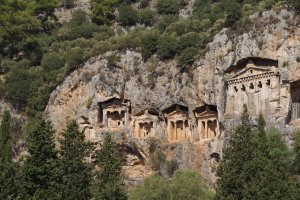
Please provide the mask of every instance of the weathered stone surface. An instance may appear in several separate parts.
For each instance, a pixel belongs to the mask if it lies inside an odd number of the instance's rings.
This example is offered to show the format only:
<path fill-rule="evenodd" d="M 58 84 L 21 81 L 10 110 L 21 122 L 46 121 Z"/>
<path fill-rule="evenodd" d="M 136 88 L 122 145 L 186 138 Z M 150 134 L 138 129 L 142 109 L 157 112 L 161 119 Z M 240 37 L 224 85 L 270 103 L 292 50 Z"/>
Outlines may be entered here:
<path fill-rule="evenodd" d="M 156 136 L 164 141 L 161 145 L 166 147 L 166 154 L 177 159 L 181 168 L 193 168 L 200 172 L 210 185 L 214 185 L 216 180 L 215 172 L 218 156 L 222 158 L 222 145 L 227 132 L 223 129 L 228 129 L 240 121 L 236 119 L 228 119 L 224 118 L 226 99 L 227 94 L 225 70 L 233 64 L 244 58 L 253 57 L 269 58 L 278 61 L 278 70 L 280 78 L 280 95 L 272 100 L 279 102 L 280 108 L 271 114 L 265 116 L 269 126 L 274 126 L 281 129 L 285 138 L 291 143 L 293 139 L 292 133 L 300 124 L 295 122 L 289 124 L 287 117 L 291 107 L 290 87 L 289 82 L 300 79 L 300 37 L 299 16 L 295 16 L 292 12 L 281 10 L 280 12 L 270 11 L 257 15 L 251 16 L 247 29 L 243 35 L 224 28 L 207 47 L 208 51 L 203 58 L 199 58 L 194 64 L 195 70 L 190 74 L 180 73 L 176 61 L 162 62 L 151 58 L 147 63 L 143 62 L 140 54 L 132 51 L 121 52 L 112 52 L 92 58 L 81 68 L 75 71 L 52 93 L 47 107 L 45 111 L 45 116 L 52 121 L 56 130 L 61 131 L 69 119 L 76 119 L 80 124 L 81 128 L 85 128 L 87 136 L 92 135 L 98 135 L 101 131 L 98 120 L 98 103 L 113 97 L 129 99 L 132 107 L 131 116 L 143 109 L 151 108 L 159 111 L 174 103 L 183 102 L 189 107 L 189 120 L 192 126 L 191 134 L 195 137 L 197 129 L 196 121 L 192 111 L 195 107 L 205 103 L 217 105 L 221 132 L 220 136 L 205 142 L 193 137 L 188 141 L 168 144 L 164 139 L 166 123 L 162 120 L 161 125 L 156 128 Z M 135 155 L 127 155 L 128 161 L 124 169 L 131 182 L 135 182 L 152 173 L 147 161 L 142 165 Z M 105 56 L 115 53 L 121 57 L 121 62 L 108 63 Z M 147 160 L 150 154 L 145 146 L 141 145 L 137 147 L 142 154 L 143 159 Z M 123 131 L 126 137 L 121 139 L 131 140 L 132 130 Z M 161 120 L 164 117 L 160 114 Z"/>

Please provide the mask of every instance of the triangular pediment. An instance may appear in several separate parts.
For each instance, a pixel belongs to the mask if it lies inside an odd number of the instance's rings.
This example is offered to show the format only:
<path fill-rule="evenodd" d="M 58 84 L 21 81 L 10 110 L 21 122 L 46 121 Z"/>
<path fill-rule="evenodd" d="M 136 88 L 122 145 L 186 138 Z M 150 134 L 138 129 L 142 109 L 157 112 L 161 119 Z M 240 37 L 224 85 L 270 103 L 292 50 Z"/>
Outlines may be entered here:
<path fill-rule="evenodd" d="M 250 77 L 248 76 L 253 76 L 261 74 L 268 72 L 272 71 L 271 70 L 259 67 L 253 66 L 249 66 L 251 67 L 246 67 L 245 69 L 241 70 L 236 74 L 232 77 L 230 79 L 241 78 Z"/>
<path fill-rule="evenodd" d="M 214 114 L 216 113 L 209 111 L 206 111 L 199 113 L 199 116 L 202 116 Z"/>

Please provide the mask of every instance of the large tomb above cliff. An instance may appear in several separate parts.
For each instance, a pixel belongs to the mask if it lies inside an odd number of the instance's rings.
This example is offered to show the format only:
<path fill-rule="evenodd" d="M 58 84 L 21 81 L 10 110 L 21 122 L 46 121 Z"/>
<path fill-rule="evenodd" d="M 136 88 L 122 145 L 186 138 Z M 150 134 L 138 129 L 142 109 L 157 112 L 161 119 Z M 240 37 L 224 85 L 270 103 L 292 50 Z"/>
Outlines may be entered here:
<path fill-rule="evenodd" d="M 162 111 L 166 120 L 167 127 L 166 134 L 167 138 L 169 142 L 178 141 L 182 141 L 187 140 L 190 134 L 188 107 L 182 104 L 174 104 L 169 107 L 165 109 Z"/>
<path fill-rule="evenodd" d="M 262 113 L 265 115 L 274 113 L 280 102 L 278 98 L 280 93 L 280 84 L 277 61 L 269 59 L 261 58 L 246 58 L 241 60 L 235 65 L 230 67 L 226 70 L 227 82 L 227 94 L 226 101 L 225 118 L 237 118 L 241 113 L 243 109 L 243 104 L 247 105 L 250 116 L 256 116 Z"/>
<path fill-rule="evenodd" d="M 194 111 L 195 116 L 197 121 L 197 127 L 198 135 L 200 136 L 200 140 L 204 140 L 213 138 L 220 134 L 219 126 L 218 115 L 217 106 L 213 105 L 202 105 L 204 106 L 197 107 Z"/>

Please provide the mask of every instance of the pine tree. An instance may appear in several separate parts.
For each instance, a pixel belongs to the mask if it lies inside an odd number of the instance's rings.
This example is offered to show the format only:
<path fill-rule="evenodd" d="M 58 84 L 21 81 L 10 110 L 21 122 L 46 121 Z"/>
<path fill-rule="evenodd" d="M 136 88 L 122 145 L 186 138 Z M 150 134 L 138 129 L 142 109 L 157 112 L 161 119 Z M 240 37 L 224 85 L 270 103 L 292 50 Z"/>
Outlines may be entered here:
<path fill-rule="evenodd" d="M 63 184 L 61 188 L 62 192 L 62 199 L 67 200 L 83 200 L 91 198 L 91 194 L 90 190 L 92 174 L 91 176 L 91 168 L 89 163 L 85 161 L 85 158 L 89 156 L 92 150 L 92 144 L 86 141 L 85 140 L 85 136 L 83 131 L 79 131 L 79 127 L 76 121 L 70 121 L 67 125 L 67 129 L 62 134 L 63 138 L 60 140 L 61 148 L 61 162 L 63 174 Z"/>
<path fill-rule="evenodd" d="M 267 155 L 268 161 L 265 165 L 265 174 L 262 175 L 265 181 L 264 187 L 261 190 L 265 198 L 269 200 L 283 200 L 287 199 L 287 200 L 291 199 L 289 195 L 290 195 L 289 179 L 290 175 L 290 170 L 292 161 L 291 159 L 291 155 L 285 141 L 283 141 L 281 133 L 277 129 L 273 129 L 269 130 L 267 134 Z"/>
<path fill-rule="evenodd" d="M 27 158 L 23 170 L 24 171 L 23 178 L 22 188 L 23 194 L 20 195 L 20 198 L 27 199 L 59 199 L 59 194 L 57 191 L 59 185 L 60 179 L 59 167 L 58 163 L 57 152 L 55 148 L 54 135 L 54 131 L 50 123 L 39 119 L 32 122 L 32 128 L 29 132 L 28 139 L 28 151 L 30 155 Z"/>
<path fill-rule="evenodd" d="M 122 164 L 123 163 L 122 158 L 119 153 L 117 148 L 115 142 L 113 142 L 110 134 L 107 134 L 104 139 L 103 144 L 101 145 L 101 149 L 97 154 L 96 161 L 100 168 L 100 170 L 96 173 L 94 187 L 94 198 L 98 200 L 123 200 L 127 199 L 126 192 L 122 182 L 121 172 Z"/>
<path fill-rule="evenodd" d="M 300 177 L 300 133 L 299 131 L 294 135 L 296 135 L 295 139 L 294 152 L 295 157 L 294 160 L 294 166 L 293 164 L 295 174 L 299 175 Z"/>
<path fill-rule="evenodd" d="M 217 193 L 215 199 L 222 200 L 224 199 L 229 200 L 258 200 L 262 199 L 275 200 L 291 199 L 290 195 L 289 180 L 290 156 L 287 146 L 282 139 L 280 134 L 276 129 L 272 129 L 266 133 L 265 128 L 266 124 L 262 115 L 259 116 L 258 123 L 258 127 L 254 130 L 254 126 L 250 125 L 247 112 L 245 107 L 242 117 L 241 116 L 242 121 L 241 125 L 237 127 L 229 139 L 228 146 L 224 151 L 224 161 L 221 165 L 218 172 L 220 177 L 218 184 Z"/>
<path fill-rule="evenodd" d="M 218 171 L 218 175 L 220 178 L 218 181 L 217 193 L 216 194 L 215 199 L 222 200 L 236 200 L 243 199 L 243 195 L 245 188 L 245 183 L 251 178 L 250 174 L 245 173 L 245 168 L 246 164 L 251 158 L 251 144 L 252 126 L 250 123 L 248 111 L 246 106 L 244 104 L 244 110 L 241 116 L 241 125 L 235 128 L 235 129 L 230 136 L 227 147 L 224 150 L 224 160 L 221 164 Z"/>
<path fill-rule="evenodd" d="M 260 114 L 258 120 L 258 126 L 256 130 L 252 134 L 250 143 L 249 150 L 251 150 L 251 154 L 249 159 L 245 165 L 244 169 L 244 173 L 248 173 L 250 175 L 248 180 L 246 180 L 245 184 L 246 188 L 243 192 L 243 197 L 246 199 L 266 199 L 267 197 L 263 190 L 264 190 L 266 182 L 266 179 L 264 178 L 266 171 L 265 167 L 269 161 L 268 158 L 266 130 L 265 132 L 266 124 L 264 118 L 262 114 Z"/>
<path fill-rule="evenodd" d="M 13 155 L 12 146 L 11 128 L 10 125 L 11 121 L 11 117 L 9 111 L 5 111 L 2 120 L 0 128 L 0 184 L 0 199 L 9 199 L 14 197 L 15 195 L 16 190 L 15 183 L 15 168 L 14 164 L 12 160 Z"/>
<path fill-rule="evenodd" d="M 292 170 L 293 176 L 294 174 L 293 181 L 290 186 L 292 189 L 291 194 L 292 198 L 290 199 L 296 200 L 300 200 L 300 131 L 299 131 L 295 133 L 295 137 L 294 152 L 294 157 Z"/>

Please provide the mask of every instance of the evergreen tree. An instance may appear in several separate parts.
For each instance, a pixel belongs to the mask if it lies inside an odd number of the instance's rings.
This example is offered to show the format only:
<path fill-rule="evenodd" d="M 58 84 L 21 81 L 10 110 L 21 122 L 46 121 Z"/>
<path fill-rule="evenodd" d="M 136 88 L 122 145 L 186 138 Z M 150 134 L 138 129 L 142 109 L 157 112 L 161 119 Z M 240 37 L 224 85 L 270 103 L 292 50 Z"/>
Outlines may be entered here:
<path fill-rule="evenodd" d="M 291 199 L 290 194 L 289 181 L 290 155 L 287 146 L 282 139 L 280 133 L 275 129 L 271 129 L 267 134 L 265 130 L 265 122 L 262 115 L 259 116 L 257 130 L 249 122 L 248 115 L 245 108 L 242 117 L 242 124 L 236 128 L 229 140 L 228 146 L 224 151 L 224 161 L 221 165 L 219 171 L 219 178 L 216 199 L 237 200 L 256 200 L 265 199 L 272 200 Z"/>
<path fill-rule="evenodd" d="M 224 160 L 221 164 L 218 173 L 219 178 L 217 192 L 215 198 L 219 200 L 236 200 L 243 199 L 243 195 L 245 188 L 245 184 L 251 177 L 251 175 L 244 172 L 246 164 L 251 158 L 251 150 L 250 148 L 251 144 L 252 126 L 249 120 L 249 116 L 247 110 L 247 108 L 244 104 L 244 110 L 241 117 L 241 123 L 232 133 L 229 138 L 228 145 L 224 150 Z"/>
<path fill-rule="evenodd" d="M 67 200 L 86 200 L 91 198 L 90 186 L 91 184 L 91 169 L 90 164 L 85 161 L 85 158 L 89 156 L 91 152 L 92 148 L 92 144 L 86 141 L 85 140 L 85 136 L 83 131 L 79 131 L 79 127 L 77 123 L 73 120 L 67 124 L 67 129 L 62 133 L 63 138 L 60 140 L 61 148 L 61 162 L 63 174 L 63 184 L 61 188 L 62 192 L 62 199 Z"/>
<path fill-rule="evenodd" d="M 294 152 L 294 156 L 292 172 L 294 176 L 293 181 L 290 186 L 292 188 L 291 193 L 292 197 L 291 199 L 295 200 L 299 200 L 300 198 L 300 131 L 299 131 L 295 133 L 295 137 Z"/>
<path fill-rule="evenodd" d="M 15 168 L 14 164 L 12 160 L 13 155 L 12 152 L 12 144 L 11 129 L 10 125 L 11 121 L 11 119 L 9 111 L 5 111 L 2 120 L 0 128 L 0 184 L 0 199 L 9 199 L 14 197 L 16 189 L 15 184 Z"/>
<path fill-rule="evenodd" d="M 262 114 L 260 114 L 258 120 L 258 126 L 256 130 L 252 134 L 250 143 L 249 147 L 251 151 L 251 156 L 247 162 L 244 167 L 244 173 L 249 174 L 249 179 L 244 183 L 247 189 L 243 193 L 243 198 L 248 199 L 267 199 L 268 197 L 266 193 L 263 188 L 265 188 L 267 183 L 266 182 L 267 180 L 263 177 L 266 175 L 266 171 L 265 166 L 269 163 L 267 148 L 268 150 L 266 133 L 265 129 L 266 124 Z"/>
<path fill-rule="evenodd" d="M 294 159 L 294 166 L 293 164 L 295 174 L 299 175 L 300 177 L 300 132 L 299 130 L 296 134 L 295 140 L 294 151 L 295 158 Z"/>
<path fill-rule="evenodd" d="M 96 172 L 94 188 L 94 198 L 101 200 L 123 200 L 127 199 L 126 192 L 122 182 L 121 171 L 122 163 L 122 158 L 119 153 L 115 143 L 113 142 L 110 134 L 107 134 L 104 139 L 104 141 L 99 152 L 97 152 L 97 163 L 101 169 L 97 172 Z"/>
<path fill-rule="evenodd" d="M 30 155 L 27 158 L 24 167 L 23 181 L 21 190 L 22 190 L 20 198 L 27 199 L 59 199 L 60 195 L 57 191 L 59 185 L 60 177 L 57 155 L 57 151 L 55 149 L 54 135 L 54 131 L 50 123 L 39 119 L 32 122 L 32 127 L 28 134 L 28 151 Z"/>
<path fill-rule="evenodd" d="M 265 165 L 265 172 L 263 176 L 265 182 L 261 185 L 265 187 L 260 188 L 264 198 L 270 200 L 287 200 L 291 199 L 289 195 L 290 191 L 289 184 L 290 169 L 292 161 L 291 160 L 291 156 L 285 141 L 283 141 L 281 133 L 277 129 L 273 129 L 269 130 L 267 134 L 267 155 L 268 161 Z"/>
<path fill-rule="evenodd" d="M 12 141 L 10 124 L 11 122 L 11 117 L 9 111 L 5 111 L 3 116 L 0 128 L 0 164 L 11 163 L 12 161 Z"/>

